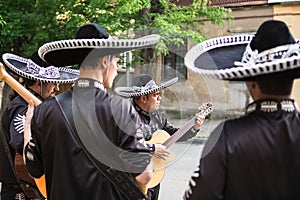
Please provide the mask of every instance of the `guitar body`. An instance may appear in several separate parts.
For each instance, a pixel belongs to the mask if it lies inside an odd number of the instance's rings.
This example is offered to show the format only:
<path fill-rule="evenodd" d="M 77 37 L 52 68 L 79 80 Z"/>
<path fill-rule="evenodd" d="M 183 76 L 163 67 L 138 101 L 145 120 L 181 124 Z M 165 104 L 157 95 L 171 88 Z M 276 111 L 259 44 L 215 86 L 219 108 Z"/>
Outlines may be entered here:
<path fill-rule="evenodd" d="M 14 164 L 17 178 L 26 184 L 22 185 L 21 186 L 25 194 L 31 199 L 35 199 L 36 197 L 36 193 L 31 189 L 34 188 L 38 189 L 41 194 L 41 195 L 45 197 L 46 193 L 46 190 L 44 182 L 45 182 L 45 175 L 38 179 L 33 178 L 30 176 L 28 171 L 25 165 L 23 160 L 23 156 L 18 153 L 16 153 L 14 161 Z M 40 182 L 40 187 L 37 186 L 37 182 Z"/>
<path fill-rule="evenodd" d="M 37 186 L 39 191 L 42 195 L 43 197 L 47 198 L 46 183 L 45 174 L 44 174 L 39 178 L 34 178 L 35 183 Z"/>
<path fill-rule="evenodd" d="M 159 159 L 161 158 L 152 157 L 153 171 L 153 176 L 149 183 L 145 186 L 148 188 L 152 188 L 159 184 L 163 178 L 165 173 L 165 167 L 167 163 L 172 161 L 176 158 L 175 157 L 172 153 L 168 158 L 167 160 Z M 151 140 L 147 141 L 148 144 L 161 144 L 171 137 L 170 136 L 166 131 L 160 130 L 158 130 L 154 132 L 152 137 Z"/>

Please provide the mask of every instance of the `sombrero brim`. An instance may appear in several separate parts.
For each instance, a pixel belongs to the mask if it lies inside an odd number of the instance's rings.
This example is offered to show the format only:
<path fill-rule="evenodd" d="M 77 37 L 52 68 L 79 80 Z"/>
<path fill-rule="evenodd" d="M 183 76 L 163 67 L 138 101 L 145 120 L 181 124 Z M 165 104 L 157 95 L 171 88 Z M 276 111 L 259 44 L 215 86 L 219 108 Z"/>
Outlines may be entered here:
<path fill-rule="evenodd" d="M 147 95 L 154 92 L 161 90 L 170 86 L 174 84 L 178 81 L 178 77 L 177 77 L 165 82 L 164 82 L 159 85 L 156 85 L 156 87 L 150 89 L 146 89 L 142 91 L 136 91 L 134 87 L 119 87 L 115 88 L 115 92 L 119 95 L 123 97 L 129 98 L 131 97 L 135 97 L 145 95 Z"/>
<path fill-rule="evenodd" d="M 75 70 L 67 68 L 63 68 L 63 67 L 58 68 L 59 76 L 60 77 L 54 78 L 45 77 L 35 74 L 28 73 L 27 66 L 30 61 L 31 65 L 33 63 L 35 63 L 29 59 L 18 56 L 13 54 L 7 53 L 6 53 L 2 55 L 2 57 L 4 62 L 9 69 L 18 75 L 22 77 L 27 79 L 39 81 L 47 83 L 61 83 L 59 84 L 67 83 L 71 83 L 75 81 L 78 78 L 79 74 L 79 70 Z"/>
<path fill-rule="evenodd" d="M 186 67 L 195 72 L 207 77 L 235 81 L 258 80 L 268 77 L 273 79 L 282 78 L 296 78 L 300 77 L 300 56 L 295 56 L 254 65 L 253 66 L 243 67 L 235 65 L 236 61 L 241 62 L 246 47 L 251 41 L 254 35 L 244 35 L 237 35 L 213 38 L 198 44 L 189 50 L 184 59 Z"/>
<path fill-rule="evenodd" d="M 49 63 L 55 66 L 65 66 L 77 64 L 81 64 L 83 61 L 92 50 L 97 49 L 97 55 L 102 56 L 121 53 L 135 49 L 144 47 L 152 45 L 158 42 L 160 36 L 155 34 L 147 36 L 136 39 L 123 39 L 117 40 L 109 38 L 110 39 L 78 39 L 64 40 L 47 43 L 40 47 L 38 51 L 39 56 L 44 60 Z"/>

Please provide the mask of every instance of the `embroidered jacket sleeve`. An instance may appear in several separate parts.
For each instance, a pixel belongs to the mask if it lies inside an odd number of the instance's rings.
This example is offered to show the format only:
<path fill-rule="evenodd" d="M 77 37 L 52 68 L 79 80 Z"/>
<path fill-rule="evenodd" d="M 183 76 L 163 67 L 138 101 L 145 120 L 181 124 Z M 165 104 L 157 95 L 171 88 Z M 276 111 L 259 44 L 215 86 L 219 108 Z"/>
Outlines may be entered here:
<path fill-rule="evenodd" d="M 10 139 L 9 143 L 13 148 L 14 150 L 22 155 L 23 151 L 24 135 L 24 124 L 27 108 L 27 104 L 24 103 L 24 104 L 17 103 L 12 111 L 11 119 L 10 124 Z"/>
<path fill-rule="evenodd" d="M 227 164 L 226 155 L 225 139 L 224 135 L 222 131 L 223 125 L 221 124 L 213 131 L 203 150 L 198 168 L 194 172 L 189 182 L 189 188 L 185 191 L 184 199 L 192 200 L 196 199 L 215 200 L 222 199 L 224 198 L 223 194 L 225 185 Z"/>

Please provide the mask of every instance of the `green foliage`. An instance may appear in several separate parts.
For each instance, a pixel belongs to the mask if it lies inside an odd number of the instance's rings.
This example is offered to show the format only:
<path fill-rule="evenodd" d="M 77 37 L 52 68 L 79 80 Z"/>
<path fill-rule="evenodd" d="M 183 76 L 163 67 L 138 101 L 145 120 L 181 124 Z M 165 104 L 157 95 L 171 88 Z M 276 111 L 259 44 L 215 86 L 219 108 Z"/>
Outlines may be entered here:
<path fill-rule="evenodd" d="M 1 30 L 0 35 L 0 53 L 11 52 L 24 56 L 29 56 L 40 47 L 43 43 L 56 40 L 70 38 L 74 38 L 77 28 L 86 23 L 94 22 L 99 24 L 103 27 L 113 36 L 121 38 L 124 37 L 130 37 L 134 34 L 145 34 L 156 33 L 162 36 L 160 41 L 157 45 L 157 52 L 167 54 L 168 50 L 167 45 L 172 44 L 180 45 L 184 42 L 183 38 L 187 37 L 197 42 L 203 41 L 206 37 L 201 31 L 198 25 L 203 25 L 205 20 L 216 24 L 220 24 L 230 18 L 230 10 L 223 8 L 207 7 L 207 1 L 203 0 L 195 0 L 193 4 L 188 6 L 177 6 L 168 0 L 72 0 L 68 1 L 60 0 L 16 0 L 12 1 L 0 0 L 0 4 L 1 8 L 0 13 L 0 26 Z"/>
<path fill-rule="evenodd" d="M 3 27 L 6 23 L 3 19 L 1 15 L 0 16 L 0 27 Z"/>
<path fill-rule="evenodd" d="M 38 47 L 47 41 L 49 41 L 57 39 L 59 34 L 55 33 L 60 30 L 64 31 L 58 27 L 54 20 L 56 16 L 55 10 L 58 10 L 58 5 L 60 4 L 58 0 L 54 1 L 38 0 L 40 1 L 24 0 L 18 0 L 10 1 L 0 0 L 0 4 L 1 8 L 0 13 L 6 23 L 1 29 L 0 36 L 0 51 L 1 55 L 6 52 L 13 52 L 17 54 L 25 56 L 29 56 L 38 49 Z"/>

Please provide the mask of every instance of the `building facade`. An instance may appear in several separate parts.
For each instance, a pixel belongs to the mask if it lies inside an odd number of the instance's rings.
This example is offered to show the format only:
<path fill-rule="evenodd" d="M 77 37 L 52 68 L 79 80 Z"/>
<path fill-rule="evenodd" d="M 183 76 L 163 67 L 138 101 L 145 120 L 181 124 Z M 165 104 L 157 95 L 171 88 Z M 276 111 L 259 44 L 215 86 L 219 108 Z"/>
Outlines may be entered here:
<path fill-rule="evenodd" d="M 162 99 L 161 108 L 170 113 L 174 112 L 179 118 L 183 115 L 191 115 L 196 112 L 198 107 L 202 102 L 209 101 L 213 102 L 215 111 L 214 113 L 215 117 L 227 117 L 231 115 L 238 115 L 243 113 L 243 109 L 247 103 L 251 100 L 244 83 L 223 81 L 214 80 L 202 77 L 187 69 L 184 65 L 184 56 L 188 49 L 196 45 L 187 39 L 186 44 L 181 47 L 169 46 L 170 54 L 166 56 L 162 56 L 159 62 L 154 65 L 141 66 L 137 66 L 134 71 L 129 75 L 121 74 L 120 82 L 116 84 L 122 85 L 131 83 L 132 78 L 135 74 L 146 73 L 151 74 L 158 83 L 168 80 L 174 77 L 179 77 L 179 81 L 171 87 L 162 91 Z M 207 35 L 212 38 L 214 37 L 245 33 L 255 33 L 260 24 L 267 20 L 274 19 L 286 22 L 295 38 L 300 38 L 300 1 L 290 0 L 210 0 L 210 6 L 220 6 L 232 9 L 232 20 L 221 25 L 213 25 L 208 21 L 203 25 L 198 27 Z M 296 80 L 293 90 L 293 96 L 300 106 L 300 81 Z M 179 5 L 185 5 L 190 4 L 193 0 L 180 0 L 175 2 Z"/>

